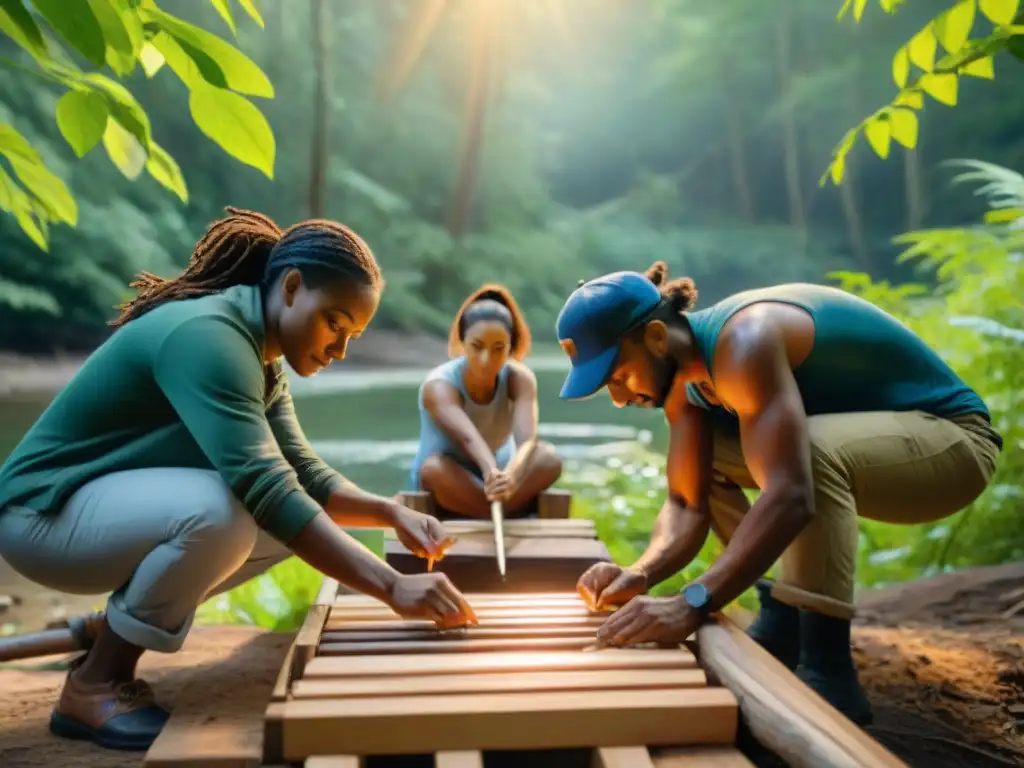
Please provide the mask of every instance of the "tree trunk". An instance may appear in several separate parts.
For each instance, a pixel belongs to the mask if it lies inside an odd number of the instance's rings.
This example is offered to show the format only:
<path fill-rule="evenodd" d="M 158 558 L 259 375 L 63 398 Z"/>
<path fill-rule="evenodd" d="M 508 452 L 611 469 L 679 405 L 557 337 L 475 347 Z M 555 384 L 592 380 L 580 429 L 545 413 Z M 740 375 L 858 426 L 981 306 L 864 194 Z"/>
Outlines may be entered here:
<path fill-rule="evenodd" d="M 309 189 L 309 216 L 313 218 L 323 218 L 326 204 L 326 166 L 328 154 L 328 89 L 327 76 L 328 40 L 326 0 L 310 0 L 314 69 L 313 124 L 310 159 L 311 163 Z"/>
<path fill-rule="evenodd" d="M 743 219 L 752 224 L 756 216 L 753 192 L 745 149 L 743 123 L 738 106 L 738 100 L 733 97 L 733 80 L 731 74 L 730 59 L 728 55 L 719 55 L 720 92 L 724 120 L 727 133 L 727 143 L 733 186 Z"/>
<path fill-rule="evenodd" d="M 920 145 L 912 149 L 907 149 L 903 152 L 904 158 L 904 171 L 906 218 L 906 226 L 909 232 L 916 230 L 922 227 L 924 215 L 924 192 L 921 178 Z"/>
<path fill-rule="evenodd" d="M 802 231 L 806 231 L 806 216 L 802 195 L 800 168 L 798 125 L 791 98 L 791 14 L 788 6 L 794 0 L 785 0 L 776 16 L 776 53 L 781 95 L 784 105 L 782 125 L 784 162 L 791 225 Z"/>

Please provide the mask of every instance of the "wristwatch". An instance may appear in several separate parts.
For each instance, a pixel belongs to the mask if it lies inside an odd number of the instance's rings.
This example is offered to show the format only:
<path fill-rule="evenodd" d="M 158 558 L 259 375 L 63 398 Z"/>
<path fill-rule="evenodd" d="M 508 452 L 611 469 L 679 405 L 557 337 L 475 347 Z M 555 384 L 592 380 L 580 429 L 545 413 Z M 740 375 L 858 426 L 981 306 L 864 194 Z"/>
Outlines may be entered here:
<path fill-rule="evenodd" d="M 710 592 L 704 585 L 698 582 L 693 582 L 682 588 L 681 595 L 687 604 L 702 615 L 709 613 L 712 599 Z"/>

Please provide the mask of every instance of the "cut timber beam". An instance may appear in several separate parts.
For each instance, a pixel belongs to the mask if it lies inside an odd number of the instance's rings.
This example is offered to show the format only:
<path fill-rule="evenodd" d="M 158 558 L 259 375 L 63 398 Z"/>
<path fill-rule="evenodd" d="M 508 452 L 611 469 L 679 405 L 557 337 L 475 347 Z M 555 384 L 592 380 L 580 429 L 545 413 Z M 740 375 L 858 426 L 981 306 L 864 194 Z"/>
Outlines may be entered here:
<path fill-rule="evenodd" d="M 297 699 L 273 705 L 282 727 L 284 760 L 299 760 L 311 753 L 327 754 L 343 751 L 363 755 L 430 753 L 445 750 L 485 750 L 575 748 L 603 746 L 694 744 L 731 745 L 736 739 L 737 717 L 735 696 L 721 687 L 662 691 L 655 697 L 645 690 L 614 691 L 603 694 L 555 692 L 510 694 L 448 695 L 433 699 L 426 708 L 422 696 L 357 699 Z"/>
<path fill-rule="evenodd" d="M 833 708 L 727 618 L 718 615 L 697 630 L 698 653 L 704 670 L 736 695 L 744 718 L 755 738 L 794 768 L 908 768 L 905 764 Z"/>
<path fill-rule="evenodd" d="M 538 517 L 542 519 L 568 519 L 571 511 L 572 492 L 565 490 L 550 489 L 542 492 L 538 497 Z M 423 491 L 403 491 L 401 495 L 402 503 L 407 507 L 425 514 L 436 515 L 437 511 L 436 505 L 430 493 Z"/>

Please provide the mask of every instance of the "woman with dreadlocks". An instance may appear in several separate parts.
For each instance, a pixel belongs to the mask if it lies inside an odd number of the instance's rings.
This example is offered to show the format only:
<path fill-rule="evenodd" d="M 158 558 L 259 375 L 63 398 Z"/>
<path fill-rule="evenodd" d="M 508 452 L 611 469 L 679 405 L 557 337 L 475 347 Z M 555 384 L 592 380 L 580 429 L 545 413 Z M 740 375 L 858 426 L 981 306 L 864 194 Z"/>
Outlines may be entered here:
<path fill-rule="evenodd" d="M 251 578 L 294 553 L 329 577 L 380 600 L 402 616 L 432 619 L 441 626 L 476 621 L 471 608 L 443 574 L 400 575 L 338 527 L 392 526 L 407 547 L 425 557 L 440 557 L 449 543 L 439 522 L 352 486 L 314 454 L 298 424 L 281 360 L 305 378 L 345 355 L 347 344 L 361 334 L 374 316 L 384 284 L 368 245 L 346 226 L 329 221 L 309 220 L 284 231 L 260 214 L 230 208 L 201 238 L 184 273 L 168 281 L 144 272 L 133 285 L 139 292 L 112 324 L 118 329 L 88 360 L 30 430 L 0 470 L 0 556 L 28 579 L 61 591 L 85 594 L 112 593 L 94 643 L 70 672 L 50 721 L 53 733 L 118 749 L 147 749 L 169 717 L 144 681 L 135 679 L 136 662 L 145 649 L 172 653 L 181 647 L 198 604 Z"/>
<path fill-rule="evenodd" d="M 536 377 L 522 362 L 530 348 L 530 331 L 512 294 L 502 285 L 484 285 L 467 298 L 455 316 L 449 335 L 449 361 L 430 372 L 420 390 L 421 435 L 418 453 L 412 465 L 411 487 L 430 491 L 442 513 L 489 519 L 490 502 L 501 501 L 509 515 L 528 515 L 536 498 L 560 477 L 562 465 L 552 445 L 537 440 L 538 410 Z"/>

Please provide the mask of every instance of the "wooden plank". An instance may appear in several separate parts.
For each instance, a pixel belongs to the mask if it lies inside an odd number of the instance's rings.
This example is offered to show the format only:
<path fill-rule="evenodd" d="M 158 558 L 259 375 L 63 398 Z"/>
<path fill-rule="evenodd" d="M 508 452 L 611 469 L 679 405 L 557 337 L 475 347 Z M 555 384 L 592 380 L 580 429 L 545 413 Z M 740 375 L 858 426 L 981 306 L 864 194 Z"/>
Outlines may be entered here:
<path fill-rule="evenodd" d="M 463 596 L 476 607 L 483 608 L 508 607 L 508 608 L 525 607 L 585 607 L 585 603 L 577 593 L 549 593 L 499 594 L 462 592 Z M 370 608 L 387 608 L 382 602 L 366 595 L 346 595 L 338 598 L 332 602 L 333 607 L 346 610 Z"/>
<path fill-rule="evenodd" d="M 321 755 L 307 758 L 304 762 L 304 768 L 362 768 L 364 763 L 361 757 L 350 755 L 337 755 L 325 756 Z"/>
<path fill-rule="evenodd" d="M 609 612 L 602 614 L 590 611 L 583 603 L 577 606 L 543 606 L 535 607 L 527 605 L 520 606 L 473 608 L 481 622 L 488 619 L 511 618 L 529 619 L 542 618 L 558 618 L 608 616 Z M 330 607 L 330 620 L 354 622 L 379 620 L 396 614 L 388 606 L 383 605 L 379 607 L 369 606 L 354 608 Z M 323 608 L 327 606 L 312 606 L 311 610 Z"/>
<path fill-rule="evenodd" d="M 477 750 L 458 750 L 456 751 L 440 751 L 435 754 L 435 768 L 484 768 L 483 753 Z"/>
<path fill-rule="evenodd" d="M 372 631 L 349 631 L 345 632 L 325 631 L 321 638 L 321 648 L 331 644 L 394 641 L 404 640 L 409 641 L 425 640 L 444 641 L 459 639 L 505 639 L 528 638 L 583 637 L 595 639 L 595 627 L 585 625 L 575 626 L 527 627 L 505 627 L 471 626 L 454 630 L 439 630 L 435 628 L 414 628 L 387 629 Z"/>
<path fill-rule="evenodd" d="M 750 762 L 736 747 L 691 747 L 689 748 L 671 748 L 655 751 L 652 756 L 654 768 L 754 768 L 754 763 Z"/>
<path fill-rule="evenodd" d="M 305 667 L 315 656 L 326 621 L 331 609 L 328 604 L 315 604 L 311 605 L 295 639 L 292 663 L 292 680 L 302 677 Z"/>
<path fill-rule="evenodd" d="M 315 599 L 315 604 L 332 604 L 339 595 L 339 582 L 329 577 L 324 577 L 317 595 Z"/>
<path fill-rule="evenodd" d="M 372 620 L 350 621 L 330 616 L 325 627 L 325 633 L 366 632 L 382 630 L 415 629 L 420 630 L 429 629 L 437 631 L 435 622 L 427 620 L 410 620 L 395 615 Z M 591 616 L 560 616 L 505 618 L 489 618 L 484 626 L 488 628 L 534 628 L 539 629 L 545 627 L 588 627 L 596 629 L 607 619 L 606 615 L 599 614 Z"/>
<path fill-rule="evenodd" d="M 680 744 L 732 744 L 737 728 L 737 699 L 724 688 L 661 691 L 656 697 L 643 690 L 616 691 L 601 695 L 588 692 L 540 692 L 494 695 L 446 695 L 433 698 L 429 707 L 424 707 L 422 697 L 399 697 L 356 699 L 298 699 L 275 705 L 280 708 L 283 727 L 283 755 L 286 760 L 299 760 L 309 755 L 345 751 L 362 755 L 389 754 L 416 754 L 450 750 L 538 749 Z"/>
<path fill-rule="evenodd" d="M 319 647 L 319 656 L 375 655 L 395 655 L 399 654 L 422 655 L 449 653 L 470 653 L 516 651 L 547 651 L 580 650 L 595 643 L 594 637 L 524 637 L 518 638 L 484 639 L 464 639 L 398 640 L 355 643 L 322 643 Z"/>
<path fill-rule="evenodd" d="M 459 537 L 444 559 L 435 564 L 434 570 L 446 574 L 460 590 L 502 593 L 552 591 L 563 592 L 575 589 L 579 577 L 591 566 L 600 562 L 611 562 L 612 558 L 604 544 L 599 539 L 569 538 L 511 538 L 506 534 L 506 574 L 503 579 L 497 569 L 493 537 L 490 533 L 469 537 Z M 413 555 L 398 541 L 385 541 L 386 561 L 401 573 L 412 574 L 426 572 L 426 560 Z"/>
<path fill-rule="evenodd" d="M 295 652 L 295 642 L 293 641 L 289 647 L 279 671 L 271 695 L 271 701 L 282 701 L 288 698 L 292 684 L 292 675 L 295 668 L 294 660 Z"/>
<path fill-rule="evenodd" d="M 366 677 L 357 679 L 341 678 L 314 678 L 295 681 L 292 691 L 293 698 L 358 698 L 372 696 L 430 696 L 467 693 L 505 693 L 539 691 L 604 691 L 626 689 L 660 690 L 705 687 L 707 682 L 705 672 L 698 668 L 673 669 L 627 669 L 539 672 L 501 672 L 486 674 L 449 674 L 405 677 L 401 676 Z"/>
<path fill-rule="evenodd" d="M 538 671 L 676 669 L 695 668 L 696 660 L 688 650 L 682 648 L 643 650 L 613 648 L 587 653 L 578 651 L 524 652 L 499 652 L 465 655 L 440 654 L 432 656 L 391 656 L 315 657 L 306 667 L 304 679 L 338 677 L 361 678 L 391 675 L 419 676 L 461 673 L 470 674 L 500 672 L 523 672 Z"/>
<path fill-rule="evenodd" d="M 604 747 L 594 750 L 592 762 L 592 768 L 655 768 L 646 746 L 627 746 L 625 747 Z"/>
<path fill-rule="evenodd" d="M 876 768 L 908 768 L 905 764 L 837 711 L 728 619 L 719 615 L 698 629 L 697 639 L 702 665 L 724 685 L 734 692 L 753 736 L 795 768 L 853 768 L 858 765 Z"/>
<path fill-rule="evenodd" d="M 200 765 L 212 768 L 259 768 L 262 764 L 261 747 L 258 736 L 258 729 L 254 732 L 252 725 L 233 721 L 218 721 L 208 715 L 183 718 L 175 714 L 147 752 L 144 761 L 145 768 L 195 768 Z"/>
<path fill-rule="evenodd" d="M 558 489 L 550 489 L 540 494 L 537 500 L 538 517 L 542 519 L 570 519 L 572 496 L 570 491 Z"/>

